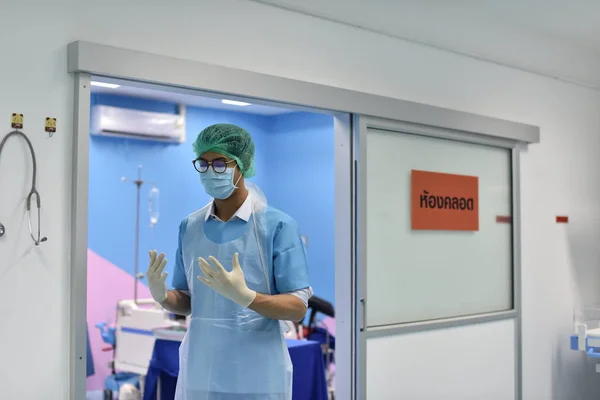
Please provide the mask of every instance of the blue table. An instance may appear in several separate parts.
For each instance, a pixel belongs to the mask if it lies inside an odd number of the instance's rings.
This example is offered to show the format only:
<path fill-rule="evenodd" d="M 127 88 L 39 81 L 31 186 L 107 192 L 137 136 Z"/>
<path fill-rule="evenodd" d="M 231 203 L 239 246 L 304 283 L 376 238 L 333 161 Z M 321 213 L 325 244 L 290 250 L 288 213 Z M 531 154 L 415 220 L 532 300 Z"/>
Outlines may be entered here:
<path fill-rule="evenodd" d="M 288 348 L 294 369 L 293 378 L 293 400 L 328 400 L 323 353 L 319 343 L 311 341 L 287 340 Z M 144 394 L 144 400 L 153 400 L 157 398 L 158 381 L 160 377 L 161 400 L 170 400 L 174 398 L 175 390 L 179 368 L 179 342 L 158 339 L 155 343 L 153 354 L 145 381 Z"/>

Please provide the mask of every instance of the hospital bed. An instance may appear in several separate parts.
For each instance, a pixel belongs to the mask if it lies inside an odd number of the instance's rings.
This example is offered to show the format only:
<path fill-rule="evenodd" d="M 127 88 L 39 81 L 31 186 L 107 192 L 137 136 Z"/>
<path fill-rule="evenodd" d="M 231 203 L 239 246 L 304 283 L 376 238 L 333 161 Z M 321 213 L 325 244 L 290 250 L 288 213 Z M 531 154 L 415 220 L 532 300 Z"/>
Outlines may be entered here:
<path fill-rule="evenodd" d="M 185 320 L 178 320 L 175 316 L 164 309 L 152 299 L 144 299 L 136 301 L 129 299 L 120 301 L 118 305 L 115 334 L 116 338 L 115 361 L 115 369 L 128 372 L 132 372 L 143 376 L 147 371 L 154 347 L 155 337 L 153 331 L 160 328 L 179 327 L 185 324 Z"/>
<path fill-rule="evenodd" d="M 589 359 L 598 359 L 595 369 L 600 374 L 600 306 L 587 306 L 577 310 L 574 314 L 574 333 L 570 339 L 570 349 L 577 351 L 584 352 Z"/>
<path fill-rule="evenodd" d="M 155 342 L 156 332 L 164 331 L 171 335 L 184 331 L 187 320 L 185 317 L 176 316 L 168 312 L 152 299 L 144 299 L 136 301 L 132 299 L 118 301 L 116 323 L 113 328 L 104 321 L 95 325 L 100 331 L 103 341 L 112 346 L 104 350 L 113 351 L 113 359 L 110 366 L 112 374 L 105 379 L 104 400 L 113 400 L 113 392 L 118 392 L 123 384 L 131 384 L 143 388 L 143 379 L 147 372 Z"/>

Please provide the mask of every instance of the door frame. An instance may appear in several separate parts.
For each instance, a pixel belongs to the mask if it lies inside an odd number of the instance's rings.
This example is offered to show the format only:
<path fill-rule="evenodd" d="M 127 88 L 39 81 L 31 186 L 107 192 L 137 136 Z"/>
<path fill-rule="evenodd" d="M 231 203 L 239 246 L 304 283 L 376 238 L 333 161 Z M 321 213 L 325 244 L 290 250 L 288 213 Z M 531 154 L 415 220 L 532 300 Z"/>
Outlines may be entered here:
<path fill-rule="evenodd" d="M 360 321 L 356 339 L 357 369 L 357 390 L 360 399 L 367 399 L 366 373 L 367 339 L 471 325 L 506 320 L 514 320 L 514 360 L 515 400 L 522 399 L 522 343 L 521 260 L 520 169 L 520 153 L 527 143 L 517 140 L 479 135 L 469 132 L 459 132 L 454 130 L 379 118 L 354 116 L 354 136 L 355 142 L 353 154 L 355 165 L 356 186 L 355 190 L 358 194 L 355 211 L 357 231 L 354 244 L 356 261 L 354 265 L 357 284 L 355 290 L 358 296 L 357 320 Z M 366 220 L 367 206 L 367 196 L 366 185 L 367 163 L 366 138 L 370 128 L 405 135 L 412 135 L 472 144 L 476 144 L 510 150 L 512 247 L 512 308 L 508 310 L 445 318 L 420 322 L 401 323 L 389 326 L 368 328 L 366 313 L 367 291 L 367 248 L 365 235 L 361 235 Z"/>
<path fill-rule="evenodd" d="M 488 137 L 515 140 L 525 143 L 537 143 L 540 139 L 539 128 L 535 126 L 355 91 L 199 62 L 81 41 L 68 44 L 67 72 L 74 75 L 74 94 L 70 264 L 70 343 L 69 386 L 71 399 L 84 399 L 86 388 L 86 322 L 89 153 L 90 84 L 92 77 L 127 80 L 131 82 L 164 86 L 173 91 L 200 91 L 206 93 L 219 93 L 258 103 L 274 102 L 320 110 L 332 110 L 336 119 L 336 254 L 336 323 L 342 324 L 344 328 L 337 332 L 338 361 L 355 366 L 355 334 L 357 329 L 355 280 L 352 265 L 356 263 L 354 247 L 356 228 L 353 221 L 353 207 L 357 197 L 354 184 L 353 149 L 356 140 L 352 127 L 354 123 L 347 115 L 365 115 L 403 121 L 419 126 L 424 126 Z M 336 390 L 341 398 L 356 399 L 356 367 L 337 369 Z"/>

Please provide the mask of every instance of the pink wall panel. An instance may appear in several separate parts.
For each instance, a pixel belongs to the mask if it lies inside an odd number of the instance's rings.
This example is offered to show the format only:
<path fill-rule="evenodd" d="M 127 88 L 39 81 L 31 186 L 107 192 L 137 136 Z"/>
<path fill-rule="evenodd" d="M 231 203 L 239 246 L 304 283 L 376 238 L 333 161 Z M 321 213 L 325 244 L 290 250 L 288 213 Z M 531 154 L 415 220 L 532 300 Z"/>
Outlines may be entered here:
<path fill-rule="evenodd" d="M 110 346 L 102 341 L 99 330 L 95 327 L 95 323 L 104 322 L 115 324 L 116 306 L 119 300 L 133 298 L 133 288 L 134 280 L 132 276 L 92 251 L 88 249 L 87 299 L 87 320 L 89 332 L 91 350 L 93 355 L 95 370 L 95 374 L 87 378 L 87 387 L 88 391 L 102 390 L 104 386 L 104 381 L 110 373 L 108 363 L 112 357 L 112 351 L 103 353 L 102 349 Z M 139 298 L 151 298 L 150 292 L 145 284 L 140 283 L 138 287 Z"/>

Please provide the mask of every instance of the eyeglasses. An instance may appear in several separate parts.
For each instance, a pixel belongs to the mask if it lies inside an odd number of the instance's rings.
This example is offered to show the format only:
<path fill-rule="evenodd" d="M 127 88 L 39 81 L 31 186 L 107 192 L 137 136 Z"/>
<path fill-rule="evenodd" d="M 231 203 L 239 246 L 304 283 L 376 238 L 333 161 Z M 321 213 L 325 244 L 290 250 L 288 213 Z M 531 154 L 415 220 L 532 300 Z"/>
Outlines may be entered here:
<path fill-rule="evenodd" d="M 227 169 L 229 163 L 236 162 L 233 160 L 227 161 L 224 159 L 217 159 L 210 162 L 203 159 L 197 159 L 193 161 L 194 168 L 199 172 L 203 173 L 207 172 L 210 166 L 216 173 L 224 173 Z"/>

